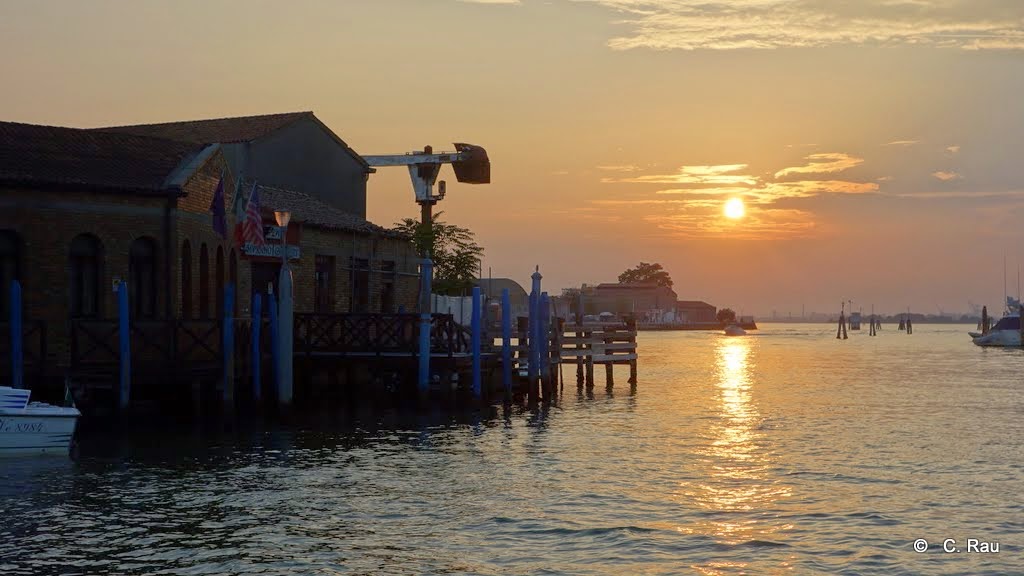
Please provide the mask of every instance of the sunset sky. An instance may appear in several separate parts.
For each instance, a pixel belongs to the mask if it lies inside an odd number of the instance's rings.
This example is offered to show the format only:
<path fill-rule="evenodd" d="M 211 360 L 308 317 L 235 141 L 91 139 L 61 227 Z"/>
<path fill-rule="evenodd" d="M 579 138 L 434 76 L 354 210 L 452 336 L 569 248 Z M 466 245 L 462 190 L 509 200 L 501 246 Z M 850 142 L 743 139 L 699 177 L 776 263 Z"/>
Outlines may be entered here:
<path fill-rule="evenodd" d="M 472 228 L 487 251 L 484 269 L 525 282 L 539 264 L 549 291 L 584 282 L 614 281 L 618 273 L 642 260 L 660 262 L 672 273 L 680 299 L 698 299 L 760 315 L 837 310 L 842 299 L 881 311 L 966 312 L 970 301 L 1001 310 L 1004 254 L 1014 294 L 1017 267 L 1024 264 L 1024 2 L 1017 0 L 464 0 L 68 2 L 0 1 L 0 120 L 85 127 L 310 110 L 362 154 L 400 153 L 430 145 L 447 150 L 455 140 L 486 146 L 492 161 L 492 185 L 459 186 L 447 168 L 448 196 L 439 206 L 448 221 Z M 369 218 L 385 226 L 418 213 L 405 171 L 382 168 L 369 182 Z M 722 206 L 736 196 L 745 202 L 745 217 L 726 220 Z"/>

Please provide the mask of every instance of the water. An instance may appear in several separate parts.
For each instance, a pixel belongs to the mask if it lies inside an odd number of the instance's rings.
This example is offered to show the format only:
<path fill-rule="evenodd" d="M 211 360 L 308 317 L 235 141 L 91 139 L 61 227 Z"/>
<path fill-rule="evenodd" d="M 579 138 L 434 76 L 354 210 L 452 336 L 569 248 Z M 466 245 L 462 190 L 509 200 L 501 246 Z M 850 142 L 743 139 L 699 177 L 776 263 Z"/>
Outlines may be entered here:
<path fill-rule="evenodd" d="M 1022 379 L 1024 351 L 976 348 L 964 333 L 972 327 L 917 325 L 911 337 L 888 326 L 874 339 L 865 330 L 840 343 L 826 325 L 767 325 L 750 337 L 728 338 L 715 333 L 641 333 L 640 384 L 632 394 L 621 372 L 614 393 L 578 394 L 572 383 L 557 407 L 534 413 L 519 409 L 451 420 L 435 413 L 411 422 L 390 414 L 354 426 L 316 422 L 289 430 L 143 436 L 111 448 L 104 439 L 86 439 L 81 459 L 0 460 L 0 574 L 672 574 L 941 573 L 1004 574 L 1024 572 L 1024 472 Z M 1001 544 L 999 554 L 967 553 L 968 537 Z M 911 543 L 921 537 L 931 543 L 927 553 L 915 553 Z M 943 553 L 942 541 L 955 538 L 961 553 Z"/>

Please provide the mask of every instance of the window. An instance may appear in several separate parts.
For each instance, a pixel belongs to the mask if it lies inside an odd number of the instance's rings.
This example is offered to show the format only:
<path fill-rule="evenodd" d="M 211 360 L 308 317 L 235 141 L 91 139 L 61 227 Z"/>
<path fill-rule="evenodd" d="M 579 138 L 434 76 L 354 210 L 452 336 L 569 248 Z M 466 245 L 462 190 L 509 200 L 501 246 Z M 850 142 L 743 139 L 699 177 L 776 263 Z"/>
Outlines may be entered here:
<path fill-rule="evenodd" d="M 395 262 L 391 261 L 384 261 L 381 266 L 382 270 L 381 305 L 381 313 L 393 313 L 395 306 Z"/>
<path fill-rule="evenodd" d="M 181 260 L 180 268 L 181 282 L 181 313 L 183 319 L 191 319 L 192 313 L 192 280 L 191 257 L 191 250 L 189 241 L 185 240 L 182 245 L 180 258 Z"/>
<path fill-rule="evenodd" d="M 209 305 L 209 258 L 207 244 L 201 243 L 199 264 L 200 268 L 199 289 L 199 319 L 209 319 L 210 314 Z"/>
<path fill-rule="evenodd" d="M 156 257 L 157 251 L 155 241 L 150 238 L 144 237 L 134 240 L 130 247 L 129 262 L 129 296 L 132 314 L 136 319 L 151 319 L 155 317 L 157 308 Z"/>
<path fill-rule="evenodd" d="M 369 308 L 369 283 L 370 273 L 368 260 L 353 258 L 352 261 L 350 280 L 351 278 L 352 296 L 350 302 L 350 312 L 367 312 Z"/>
<path fill-rule="evenodd" d="M 77 317 L 94 318 L 99 316 L 101 281 L 102 276 L 101 267 L 102 250 L 100 241 L 92 235 L 83 234 L 75 237 L 70 244 L 69 257 L 70 279 L 69 285 L 70 295 L 70 317 Z"/>
<path fill-rule="evenodd" d="M 14 231 L 0 231 L 0 320 L 8 320 L 10 316 L 10 292 L 12 281 L 20 279 L 20 260 L 21 244 L 20 239 Z"/>
<path fill-rule="evenodd" d="M 315 312 L 322 313 L 332 312 L 335 283 L 335 256 L 315 255 Z"/>
<path fill-rule="evenodd" d="M 216 303 L 216 317 L 220 319 L 224 318 L 225 276 L 223 247 L 218 246 L 217 249 L 215 263 L 216 289 L 215 299 Z"/>

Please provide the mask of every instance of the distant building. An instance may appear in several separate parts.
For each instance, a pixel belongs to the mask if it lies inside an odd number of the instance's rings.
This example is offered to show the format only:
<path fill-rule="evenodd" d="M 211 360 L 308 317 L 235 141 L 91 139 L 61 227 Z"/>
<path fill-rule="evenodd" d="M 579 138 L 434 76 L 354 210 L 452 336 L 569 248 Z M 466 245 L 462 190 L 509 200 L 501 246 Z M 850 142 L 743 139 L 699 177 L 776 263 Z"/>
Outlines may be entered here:
<path fill-rule="evenodd" d="M 587 313 L 598 314 L 604 312 L 609 312 L 620 316 L 628 314 L 639 316 L 654 314 L 661 315 L 674 310 L 677 299 L 677 295 L 671 287 L 661 286 L 654 283 L 603 283 L 584 291 L 584 301 Z"/>
<path fill-rule="evenodd" d="M 680 301 L 676 303 L 676 309 L 681 322 L 686 323 L 717 323 L 717 311 L 716 307 L 705 302 L 701 301 Z"/>
<path fill-rule="evenodd" d="M 202 145 L 220 144 L 223 156 L 233 174 L 263 185 L 305 193 L 339 209 L 362 218 L 366 217 L 366 187 L 368 175 L 374 171 L 360 156 L 311 112 L 297 112 L 265 115 L 99 128 L 94 131 L 137 135 Z"/>
<path fill-rule="evenodd" d="M 510 293 L 510 302 L 512 309 L 511 311 L 513 318 L 521 316 L 528 316 L 529 312 L 529 297 L 527 292 L 517 281 L 507 278 L 485 278 L 480 280 L 475 284 L 480 287 L 484 298 L 493 306 L 500 307 L 501 297 L 503 289 L 508 289 Z"/>

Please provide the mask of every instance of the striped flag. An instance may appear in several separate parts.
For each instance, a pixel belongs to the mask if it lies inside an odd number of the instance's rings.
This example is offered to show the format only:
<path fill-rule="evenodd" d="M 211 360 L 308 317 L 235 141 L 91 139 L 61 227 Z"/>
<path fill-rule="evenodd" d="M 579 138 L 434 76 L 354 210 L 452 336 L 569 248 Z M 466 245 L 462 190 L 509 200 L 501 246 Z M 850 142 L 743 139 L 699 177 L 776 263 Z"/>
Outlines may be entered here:
<path fill-rule="evenodd" d="M 260 213 L 260 208 L 258 192 L 258 186 L 254 184 L 247 203 L 243 228 L 243 232 L 244 242 L 250 244 L 255 247 L 262 247 L 266 245 L 265 239 L 263 233 L 262 217 Z"/>

